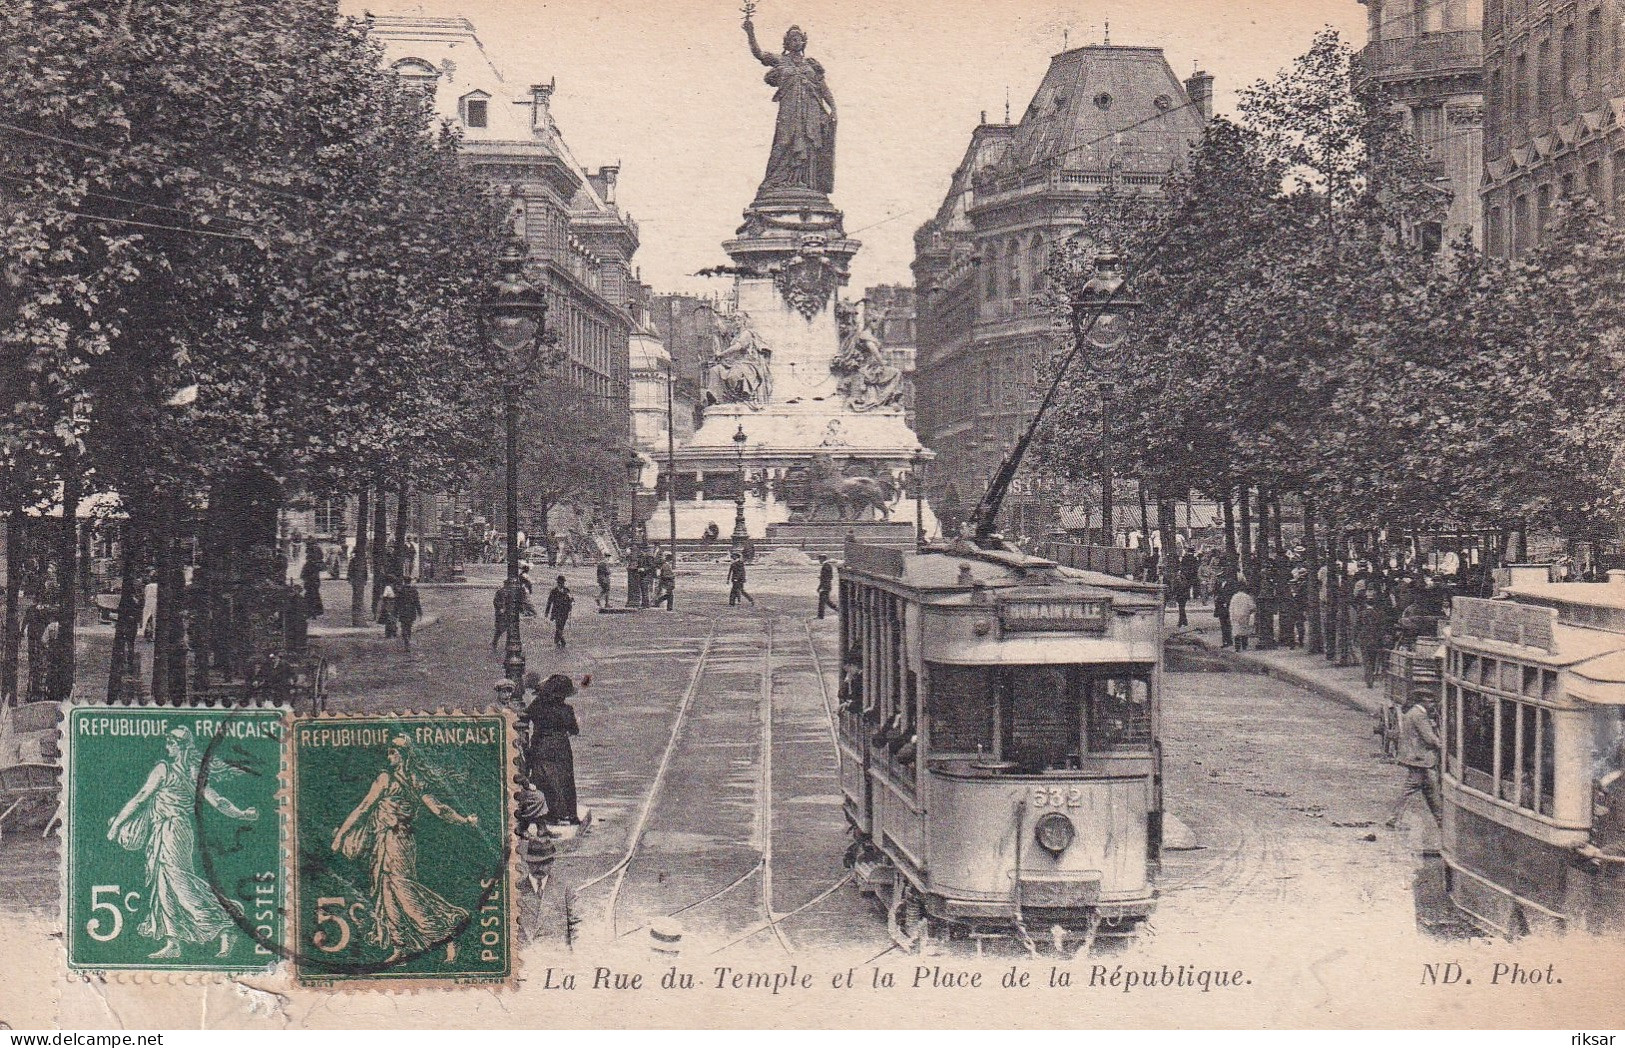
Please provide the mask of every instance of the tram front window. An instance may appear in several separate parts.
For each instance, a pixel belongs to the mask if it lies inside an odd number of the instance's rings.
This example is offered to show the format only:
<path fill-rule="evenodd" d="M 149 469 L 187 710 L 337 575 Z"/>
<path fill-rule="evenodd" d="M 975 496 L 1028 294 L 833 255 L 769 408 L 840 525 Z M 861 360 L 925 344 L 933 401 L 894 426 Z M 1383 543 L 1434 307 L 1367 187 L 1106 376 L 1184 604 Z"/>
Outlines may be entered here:
<path fill-rule="evenodd" d="M 968 667 L 931 664 L 927 705 L 933 756 L 943 758 L 958 756 L 993 758 L 1012 770 L 1027 773 L 1079 769 L 1087 755 L 1148 751 L 1151 743 L 1151 705 L 1150 666 L 1120 665 Z"/>

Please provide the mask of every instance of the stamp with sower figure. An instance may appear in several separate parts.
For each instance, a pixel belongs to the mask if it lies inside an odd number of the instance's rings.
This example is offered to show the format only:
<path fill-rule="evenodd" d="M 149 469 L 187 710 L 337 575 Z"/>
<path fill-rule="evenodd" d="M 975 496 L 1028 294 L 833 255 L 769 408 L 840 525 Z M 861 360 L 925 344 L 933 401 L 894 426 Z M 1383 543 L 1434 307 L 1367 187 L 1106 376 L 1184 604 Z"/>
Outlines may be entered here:
<path fill-rule="evenodd" d="M 68 966 L 73 970 L 204 971 L 242 972 L 272 968 L 281 958 L 286 885 L 279 790 L 287 715 L 282 710 L 101 706 L 68 706 L 63 726 L 66 793 L 64 800 L 64 902 Z"/>
<path fill-rule="evenodd" d="M 497 712 L 316 718 L 297 722 L 293 734 L 293 764 L 295 913 L 290 951 L 300 981 L 316 984 L 417 981 L 500 983 L 514 976 L 511 796 L 514 753 L 511 716 Z"/>

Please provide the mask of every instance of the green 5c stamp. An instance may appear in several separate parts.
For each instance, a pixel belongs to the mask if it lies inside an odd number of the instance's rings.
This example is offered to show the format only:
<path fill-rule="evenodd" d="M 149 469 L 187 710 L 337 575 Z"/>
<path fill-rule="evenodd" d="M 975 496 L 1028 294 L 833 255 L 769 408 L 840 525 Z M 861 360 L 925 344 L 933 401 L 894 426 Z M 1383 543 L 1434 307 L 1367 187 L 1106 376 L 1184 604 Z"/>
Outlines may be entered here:
<path fill-rule="evenodd" d="M 285 902 L 282 827 L 278 798 L 285 731 L 284 713 L 274 709 L 215 710 L 159 707 L 69 706 L 64 724 L 66 775 L 64 890 L 68 963 L 75 970 L 242 971 L 268 969 L 280 959 Z"/>
<path fill-rule="evenodd" d="M 510 717 L 499 713 L 320 718 L 298 721 L 294 730 L 295 914 L 293 955 L 300 980 L 317 984 L 430 980 L 460 983 L 505 983 L 514 976 L 510 812 L 513 751 Z"/>

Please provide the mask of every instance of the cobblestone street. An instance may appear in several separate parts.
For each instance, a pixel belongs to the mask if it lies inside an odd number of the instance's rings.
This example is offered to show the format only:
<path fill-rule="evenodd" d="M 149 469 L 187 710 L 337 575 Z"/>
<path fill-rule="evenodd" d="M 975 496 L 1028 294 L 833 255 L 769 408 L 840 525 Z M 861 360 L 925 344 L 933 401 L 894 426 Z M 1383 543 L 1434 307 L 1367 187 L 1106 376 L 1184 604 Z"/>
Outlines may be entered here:
<path fill-rule="evenodd" d="M 529 667 L 592 680 L 573 700 L 583 725 L 575 752 L 582 804 L 592 810 L 593 824 L 560 859 L 544 897 L 526 904 L 525 927 L 543 953 L 564 946 L 567 912 L 572 936 L 646 950 L 648 921 L 670 914 L 689 938 L 711 948 L 846 949 L 873 954 L 890 946 L 883 911 L 847 883 L 841 859 L 848 841 L 840 809 L 830 717 L 836 658 L 835 618 L 816 619 L 811 568 L 758 567 L 749 576 L 756 605 L 727 606 L 723 565 L 693 565 L 680 574 L 677 610 L 594 615 L 591 568 L 562 568 L 577 596 L 566 649 L 556 649 L 541 618 L 524 620 Z M 1419 806 L 1408 834 L 1381 828 L 1402 777 L 1382 756 L 1367 715 L 1300 688 L 1208 658 L 1177 662 L 1200 670 L 1168 674 L 1164 716 L 1165 790 L 1172 828 L 1159 880 L 1158 938 L 1142 945 L 1223 940 L 1259 923 L 1320 928 L 1337 922 L 1398 935 L 1414 928 L 1430 874 L 1421 853 L 1435 844 Z M 438 618 L 406 652 L 376 631 L 318 639 L 331 667 L 331 711 L 372 713 L 412 708 L 472 708 L 489 702 L 502 666 L 490 646 L 491 600 L 499 569 L 480 565 L 467 585 L 424 588 L 426 610 Z M 53 844 L 26 830 L 7 834 L 0 850 L 7 913 L 55 914 L 57 878 Z M 93 633 L 82 640 L 81 668 L 94 687 L 106 640 Z M 343 610 L 348 588 L 329 582 L 326 606 Z M 556 574 L 540 568 L 538 591 Z M 625 603 L 619 578 L 614 603 Z"/>

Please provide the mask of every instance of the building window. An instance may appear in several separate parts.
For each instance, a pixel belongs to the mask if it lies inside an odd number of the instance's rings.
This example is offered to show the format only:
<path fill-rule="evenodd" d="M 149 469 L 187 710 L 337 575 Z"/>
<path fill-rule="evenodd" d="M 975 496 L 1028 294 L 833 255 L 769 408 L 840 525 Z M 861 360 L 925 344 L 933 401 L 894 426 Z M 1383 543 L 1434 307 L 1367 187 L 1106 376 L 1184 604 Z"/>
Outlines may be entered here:
<path fill-rule="evenodd" d="M 1515 122 L 1522 122 L 1528 118 L 1530 86 L 1529 74 L 1529 58 L 1527 53 L 1521 53 L 1516 58 L 1514 75 L 1511 87 L 1513 113 Z"/>
<path fill-rule="evenodd" d="M 342 496 L 317 499 L 314 509 L 314 522 L 315 530 L 318 535 L 336 535 L 345 530 L 347 497 Z"/>
<path fill-rule="evenodd" d="M 1547 184 L 1539 187 L 1537 191 L 1536 220 L 1535 238 L 1533 242 L 1538 244 L 1546 242 L 1548 235 L 1547 227 L 1550 220 L 1550 212 L 1552 199 L 1551 186 Z"/>
<path fill-rule="evenodd" d="M 467 127 L 474 128 L 484 128 L 488 126 L 488 101 L 484 98 L 467 98 L 464 103 L 464 122 Z"/>
<path fill-rule="evenodd" d="M 1560 185 L 1560 200 L 1572 201 L 1576 199 L 1575 186 L 1575 175 L 1571 172 L 1567 172 L 1562 175 Z"/>
<path fill-rule="evenodd" d="M 1589 92 L 1597 90 L 1600 85 L 1600 78 L 1598 64 L 1601 58 L 1602 38 L 1601 9 L 1594 9 L 1588 13 L 1585 46 L 1585 68 L 1586 90 Z"/>
<path fill-rule="evenodd" d="M 1487 210 L 1486 219 L 1486 248 L 1490 254 L 1510 254 L 1510 248 L 1504 241 L 1505 234 L 1503 209 L 1499 206 L 1493 206 Z"/>
<path fill-rule="evenodd" d="M 1530 236 L 1528 198 L 1525 193 L 1515 197 L 1513 208 L 1513 236 L 1512 255 L 1516 257 L 1528 250 L 1531 243 Z"/>
<path fill-rule="evenodd" d="M 1433 221 L 1419 223 L 1418 230 L 1418 245 L 1426 255 L 1436 255 L 1442 247 L 1443 231 L 1441 223 Z"/>
<path fill-rule="evenodd" d="M 1010 296 L 1014 298 L 1024 294 L 1026 290 L 1026 284 L 1023 277 L 1022 266 L 1022 253 L 1017 241 L 1010 241 L 1005 248 L 1005 252 Z"/>
<path fill-rule="evenodd" d="M 1585 195 L 1590 199 L 1600 204 L 1606 203 L 1602 181 L 1600 160 L 1592 160 L 1585 167 Z"/>
<path fill-rule="evenodd" d="M 1537 52 L 1537 81 L 1536 118 L 1548 116 L 1553 104 L 1553 77 L 1551 43 L 1549 39 L 1540 42 Z"/>
<path fill-rule="evenodd" d="M 1577 72 L 1576 57 L 1576 32 L 1572 24 L 1562 30 L 1559 58 L 1559 71 L 1557 87 L 1557 99 L 1569 99 L 1577 95 L 1573 81 Z"/>

